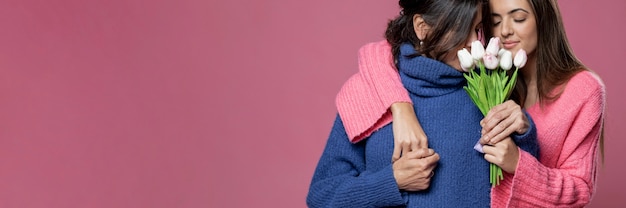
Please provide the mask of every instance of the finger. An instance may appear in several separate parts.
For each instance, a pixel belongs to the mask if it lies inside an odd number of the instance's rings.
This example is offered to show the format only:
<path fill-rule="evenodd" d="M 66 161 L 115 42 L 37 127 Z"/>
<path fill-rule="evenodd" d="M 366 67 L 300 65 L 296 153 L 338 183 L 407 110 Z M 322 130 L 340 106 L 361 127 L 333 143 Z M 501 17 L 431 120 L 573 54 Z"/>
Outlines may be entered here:
<path fill-rule="evenodd" d="M 508 117 L 508 116 L 507 112 L 503 111 L 497 111 L 490 115 L 489 115 L 483 119 L 484 121 L 483 129 L 487 131 L 488 132 L 492 130 L 503 120 Z"/>
<path fill-rule="evenodd" d="M 505 151 L 512 147 L 517 147 L 517 146 L 514 142 L 510 137 L 505 137 L 502 141 L 495 144 L 494 147 L 498 150 L 502 150 L 499 152 L 507 152 Z"/>
<path fill-rule="evenodd" d="M 436 166 L 436 164 L 440 159 L 440 158 L 439 154 L 435 153 L 431 155 L 423 158 L 427 163 L 433 166 Z"/>
<path fill-rule="evenodd" d="M 489 118 L 487 118 L 483 119 L 481 134 L 482 135 L 480 140 L 478 141 L 482 144 L 488 144 L 491 138 L 494 134 L 499 133 L 499 132 L 493 133 L 491 132 L 495 130 L 494 129 L 501 121 L 500 117 L 502 117 L 502 115 L 498 114 L 494 115 Z"/>
<path fill-rule="evenodd" d="M 410 149 L 407 151 L 418 150 L 416 149 L 428 148 L 426 147 L 420 147 L 422 146 L 418 143 L 420 142 L 413 142 L 409 145 Z"/>
<path fill-rule="evenodd" d="M 498 124 L 489 132 L 487 133 L 485 137 L 489 139 L 488 143 L 493 144 L 497 143 L 514 132 L 513 127 L 514 129 L 513 124 L 515 120 L 515 118 L 511 117 L 508 118 L 503 120 Z"/>
<path fill-rule="evenodd" d="M 506 105 L 502 104 L 500 104 L 493 107 L 489 110 L 487 114 L 483 120 L 481 120 L 481 126 L 483 126 L 483 128 L 489 127 L 488 130 L 493 127 L 493 123 L 492 125 L 488 125 L 490 121 L 494 120 L 494 119 L 498 120 L 500 119 L 496 119 L 499 115 L 502 110 L 506 109 Z"/>
<path fill-rule="evenodd" d="M 497 150 L 496 147 L 495 147 L 491 145 L 484 145 L 483 147 L 483 151 L 485 155 L 489 154 L 492 155 L 496 153 Z"/>
<path fill-rule="evenodd" d="M 435 150 L 423 148 L 420 148 L 413 151 L 404 154 L 409 155 L 408 157 L 411 158 L 415 159 L 419 159 L 431 156 L 436 153 L 433 151 Z"/>
<path fill-rule="evenodd" d="M 426 148 L 430 147 L 428 145 L 428 137 L 427 139 L 426 135 L 421 136 L 423 137 L 419 137 L 422 138 L 417 140 L 419 140 L 419 144 L 418 144 L 420 148 Z"/>
<path fill-rule="evenodd" d="M 493 155 L 487 154 L 485 154 L 484 157 L 484 159 L 490 163 L 492 163 L 498 165 L 500 164 L 498 158 Z"/>
<path fill-rule="evenodd" d="M 392 162 L 393 162 L 397 161 L 400 157 L 401 153 L 401 147 L 397 145 L 395 147 L 394 145 L 394 150 L 392 156 Z"/>
<path fill-rule="evenodd" d="M 416 156 L 418 158 L 423 158 L 433 156 L 431 155 L 435 154 L 435 150 L 431 149 L 424 148 L 420 148 L 416 150 L 415 150 Z"/>

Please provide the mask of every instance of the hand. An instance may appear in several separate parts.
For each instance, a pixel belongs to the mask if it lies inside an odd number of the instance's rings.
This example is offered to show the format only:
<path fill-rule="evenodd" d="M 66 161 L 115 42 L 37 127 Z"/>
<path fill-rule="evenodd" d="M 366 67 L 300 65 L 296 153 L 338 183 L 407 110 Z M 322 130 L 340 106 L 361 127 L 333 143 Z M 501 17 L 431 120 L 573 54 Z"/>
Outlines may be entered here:
<path fill-rule="evenodd" d="M 412 105 L 411 103 L 406 103 L 402 102 L 400 103 L 395 103 L 391 105 L 391 110 L 393 119 L 392 128 L 393 126 L 394 144 L 394 149 L 392 157 L 392 162 L 397 160 L 405 153 L 419 149 L 428 149 L 428 141 L 426 136 L 418 121 Z"/>
<path fill-rule="evenodd" d="M 495 144 L 501 141 L 515 132 L 519 134 L 524 134 L 529 129 L 530 123 L 527 117 L 522 111 L 520 106 L 513 101 L 509 100 L 501 104 L 494 106 L 480 123 L 482 127 L 482 138 L 479 140 L 481 144 Z"/>
<path fill-rule="evenodd" d="M 510 137 L 506 137 L 505 139 L 499 142 L 492 146 L 488 145 L 483 146 L 483 150 L 485 154 L 484 157 L 488 162 L 495 164 L 502 168 L 506 173 L 514 174 L 519 160 L 519 151 L 518 147 Z"/>
<path fill-rule="evenodd" d="M 412 191 L 419 191 L 427 189 L 430 185 L 430 181 L 434 173 L 433 171 L 441 157 L 431 149 L 419 149 L 415 151 L 407 152 L 400 158 L 392 164 L 394 176 L 398 185 L 401 190 Z"/>

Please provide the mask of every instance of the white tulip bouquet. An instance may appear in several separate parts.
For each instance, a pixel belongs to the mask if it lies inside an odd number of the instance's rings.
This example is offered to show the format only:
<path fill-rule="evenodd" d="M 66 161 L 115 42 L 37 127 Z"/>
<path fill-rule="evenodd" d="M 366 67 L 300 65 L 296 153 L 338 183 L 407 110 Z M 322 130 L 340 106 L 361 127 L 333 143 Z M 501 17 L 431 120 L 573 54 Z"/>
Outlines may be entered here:
<path fill-rule="evenodd" d="M 469 72 L 464 74 L 468 84 L 464 88 L 472 100 L 485 116 L 491 108 L 507 100 L 516 84 L 518 69 L 523 67 L 526 63 L 527 59 L 526 53 L 522 48 L 517 52 L 513 60 L 511 51 L 499 48 L 499 38 L 495 37 L 490 39 L 486 49 L 485 49 L 480 41 L 473 41 L 471 48 L 471 53 L 466 49 L 459 50 L 457 53 L 462 69 L 467 72 Z M 498 185 L 503 178 L 502 169 L 498 166 L 494 164 L 490 164 L 490 183 L 494 186 Z M 512 68 L 513 64 L 516 68 L 510 76 L 506 72 Z M 482 147 L 478 142 L 475 148 L 482 153 Z"/>

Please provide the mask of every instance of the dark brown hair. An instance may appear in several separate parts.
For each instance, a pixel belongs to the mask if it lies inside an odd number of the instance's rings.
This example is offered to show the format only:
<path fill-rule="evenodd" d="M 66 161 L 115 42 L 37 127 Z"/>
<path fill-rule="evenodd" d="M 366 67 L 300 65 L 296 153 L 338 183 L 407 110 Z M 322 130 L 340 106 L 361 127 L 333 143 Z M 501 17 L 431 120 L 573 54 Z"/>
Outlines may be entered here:
<path fill-rule="evenodd" d="M 535 52 L 537 75 L 537 88 L 540 105 L 558 99 L 562 93 L 562 88 L 554 94 L 553 91 L 570 80 L 576 74 L 581 71 L 589 70 L 574 54 L 567 37 L 561 15 L 556 1 L 552 0 L 528 0 L 535 14 L 537 29 L 537 47 Z M 518 76 L 518 80 L 515 89 L 511 95 L 512 99 L 522 105 L 524 105 L 527 93 L 527 87 L 522 76 Z M 604 161 L 604 126 L 602 124 L 599 142 L 602 161 Z"/>
<path fill-rule="evenodd" d="M 473 19 L 479 8 L 482 8 L 483 24 L 483 28 L 491 28 L 491 13 L 485 0 L 400 0 L 399 4 L 402 10 L 399 15 L 394 19 L 389 21 L 385 36 L 392 47 L 392 51 L 395 61 L 399 55 L 399 51 L 400 45 L 407 42 L 412 44 L 419 53 L 431 58 L 438 60 L 442 60 L 448 52 L 457 48 L 466 41 L 470 33 L 474 32 L 473 23 Z M 421 15 L 427 25 L 431 26 L 430 33 L 422 40 L 418 39 L 413 26 L 413 17 L 417 14 Z M 483 30 L 483 37 L 491 37 L 491 30 Z"/>
<path fill-rule="evenodd" d="M 565 83 L 578 72 L 584 70 L 588 70 L 574 54 L 568 41 L 560 13 L 556 3 L 551 0 L 528 0 L 528 1 L 535 13 L 537 29 L 537 47 L 535 51 L 535 55 L 537 66 L 537 86 L 540 104 L 555 100 L 560 96 L 561 92 L 551 94 L 555 88 Z M 525 102 L 527 93 L 527 86 L 524 84 L 517 84 L 515 89 L 511 96 L 513 100 L 518 101 L 522 106 Z M 525 83 L 522 76 L 518 76 L 518 83 Z"/>

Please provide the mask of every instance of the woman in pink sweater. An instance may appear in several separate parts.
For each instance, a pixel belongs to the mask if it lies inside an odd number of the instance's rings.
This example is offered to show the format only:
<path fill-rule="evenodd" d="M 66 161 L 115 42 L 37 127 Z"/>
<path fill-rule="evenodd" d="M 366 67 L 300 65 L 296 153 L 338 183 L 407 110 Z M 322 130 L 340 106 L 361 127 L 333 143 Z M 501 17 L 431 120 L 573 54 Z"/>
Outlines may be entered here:
<path fill-rule="evenodd" d="M 511 97 L 531 115 L 537 127 L 540 155 L 538 160 L 522 150 L 518 152 L 515 172 L 506 175 L 501 184 L 492 189 L 492 207 L 583 207 L 590 202 L 595 188 L 596 174 L 598 163 L 598 153 L 602 148 L 602 137 L 605 102 L 605 88 L 600 78 L 588 69 L 575 57 L 567 40 L 557 4 L 554 0 L 489 0 L 493 19 L 493 34 L 502 40 L 502 47 L 513 52 L 523 49 L 528 52 L 529 58 L 519 77 L 518 83 Z M 346 82 L 337 96 L 337 106 L 350 140 L 356 143 L 393 120 L 395 143 L 394 159 L 399 157 L 401 151 L 427 147 L 427 138 L 413 112 L 409 97 L 401 83 L 393 62 L 389 44 L 384 41 L 364 46 L 360 51 L 360 72 Z M 498 154 L 497 145 L 505 136 L 521 131 L 527 121 L 519 106 L 511 100 L 491 109 L 481 124 L 483 128 L 483 136 L 480 140 L 491 154 Z M 500 162 L 486 157 L 492 164 Z"/>

